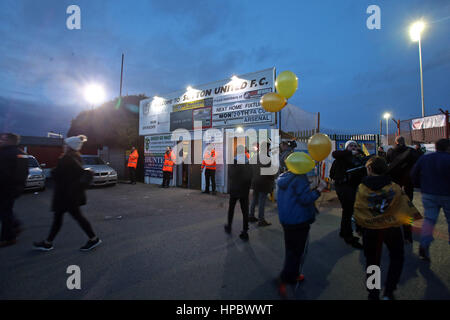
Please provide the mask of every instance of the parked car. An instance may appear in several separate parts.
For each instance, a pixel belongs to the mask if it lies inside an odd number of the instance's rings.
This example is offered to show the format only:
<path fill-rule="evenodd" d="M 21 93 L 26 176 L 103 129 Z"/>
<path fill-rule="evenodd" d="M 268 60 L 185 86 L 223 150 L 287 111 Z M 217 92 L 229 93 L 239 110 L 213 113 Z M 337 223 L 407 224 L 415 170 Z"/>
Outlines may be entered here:
<path fill-rule="evenodd" d="M 31 156 L 32 155 L 27 155 L 28 161 L 28 175 L 25 187 L 26 190 L 30 190 L 34 189 L 43 190 L 45 189 L 45 184 L 46 178 L 44 173 L 41 167 L 45 167 L 45 164 L 39 164 L 35 157 Z"/>
<path fill-rule="evenodd" d="M 94 174 L 93 179 L 90 186 L 107 185 L 112 184 L 116 184 L 118 179 L 117 173 L 114 169 L 109 166 L 109 163 L 105 163 L 100 157 L 96 156 L 86 155 L 81 155 L 82 160 L 83 168 L 87 169 L 92 170 Z"/>

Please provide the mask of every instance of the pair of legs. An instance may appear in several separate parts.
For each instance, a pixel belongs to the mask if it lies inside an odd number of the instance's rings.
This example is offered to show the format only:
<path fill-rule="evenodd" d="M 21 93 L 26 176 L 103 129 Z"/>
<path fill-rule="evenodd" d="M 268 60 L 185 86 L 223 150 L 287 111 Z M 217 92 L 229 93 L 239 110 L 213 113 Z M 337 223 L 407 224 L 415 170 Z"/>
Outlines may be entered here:
<path fill-rule="evenodd" d="M 248 195 L 245 197 L 232 197 L 230 196 L 229 204 L 228 217 L 228 228 L 231 229 L 234 213 L 235 206 L 238 200 L 240 203 L 241 209 L 243 217 L 243 232 L 247 234 L 248 228 L 248 222 L 249 206 L 249 202 Z"/>
<path fill-rule="evenodd" d="M 280 277 L 282 283 L 289 283 L 293 284 L 297 282 L 298 277 L 301 275 L 307 251 L 309 235 L 310 225 L 306 223 L 302 224 L 294 225 L 283 225 L 285 248 L 285 259 L 283 268 L 281 272 Z"/>
<path fill-rule="evenodd" d="M 92 239 L 97 238 L 88 220 L 82 214 L 79 207 L 74 207 L 67 210 L 69 213 L 77 222 L 89 238 Z M 62 227 L 64 213 L 67 212 L 62 210 L 54 212 L 54 217 L 51 229 L 49 234 L 46 240 L 48 243 L 52 243 L 54 239 Z"/>
<path fill-rule="evenodd" d="M 129 168 L 130 180 L 132 184 L 135 184 L 136 182 L 136 168 L 130 167 Z"/>
<path fill-rule="evenodd" d="M 162 187 L 168 188 L 170 183 L 170 181 L 172 177 L 172 172 L 167 171 L 163 171 L 163 178 Z"/>
<path fill-rule="evenodd" d="M 450 196 L 445 196 L 426 194 L 422 194 L 422 199 L 424 210 L 424 221 L 422 226 L 420 244 L 422 248 L 428 249 L 432 241 L 434 240 L 433 235 L 434 228 L 439 216 L 440 209 L 442 208 L 444 212 L 448 225 L 448 231 L 450 236 Z M 449 239 L 449 245 L 450 243 L 450 237 Z"/>
<path fill-rule="evenodd" d="M 264 220 L 264 214 L 265 204 L 267 197 L 267 193 L 263 192 L 259 192 L 254 190 L 252 202 L 250 208 L 250 212 L 249 217 L 255 217 L 255 209 L 257 202 L 258 204 L 258 218 L 260 221 Z"/>
<path fill-rule="evenodd" d="M 402 272 L 404 260 L 404 244 L 402 232 L 400 227 L 393 227 L 395 228 L 377 229 L 363 229 L 363 240 L 364 252 L 366 259 L 366 268 L 372 265 L 380 266 L 383 243 L 385 243 L 389 251 L 390 261 L 384 292 L 384 296 L 391 297 L 397 286 Z M 379 298 L 380 289 L 368 289 L 370 299 L 375 299 Z M 370 276 L 368 273 L 366 279 Z"/>
<path fill-rule="evenodd" d="M 403 232 L 404 240 L 408 242 L 412 243 L 413 239 L 412 238 L 412 226 L 410 225 L 405 225 L 401 228 L 403 228 Z M 413 201 L 414 187 L 412 183 L 407 183 L 409 184 L 402 185 L 402 189 L 403 189 L 406 195 L 407 195 L 411 202 Z"/>
<path fill-rule="evenodd" d="M 342 216 L 341 221 L 340 236 L 348 242 L 353 242 L 353 236 L 352 219 L 356 194 L 356 189 L 352 186 L 344 184 L 342 185 L 336 185 L 336 192 L 342 208 Z"/>
<path fill-rule="evenodd" d="M 15 199 L 11 197 L 6 198 L 0 200 L 0 219 L 2 224 L 0 241 L 15 241 L 17 234 L 16 230 L 20 227 L 21 223 L 14 217 L 13 208 Z"/>
<path fill-rule="evenodd" d="M 208 193 L 210 193 L 209 192 L 210 182 L 212 187 L 212 192 L 214 193 L 216 192 L 216 188 L 215 175 L 216 170 L 205 169 L 205 184 L 206 184 L 205 188 L 205 192 Z"/>

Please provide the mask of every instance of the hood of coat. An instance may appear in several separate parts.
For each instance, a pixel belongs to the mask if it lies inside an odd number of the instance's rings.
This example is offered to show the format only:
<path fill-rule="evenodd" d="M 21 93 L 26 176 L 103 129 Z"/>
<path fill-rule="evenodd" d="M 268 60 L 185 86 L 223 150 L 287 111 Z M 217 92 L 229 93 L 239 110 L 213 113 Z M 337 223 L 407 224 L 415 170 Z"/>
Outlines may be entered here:
<path fill-rule="evenodd" d="M 367 176 L 363 178 L 362 183 L 370 189 L 375 191 L 381 189 L 387 185 L 391 184 L 392 182 L 391 178 L 387 176 Z"/>
<path fill-rule="evenodd" d="M 293 173 L 288 171 L 280 175 L 277 182 L 278 186 L 282 189 L 286 189 L 288 188 L 290 184 L 297 175 L 296 175 Z"/>

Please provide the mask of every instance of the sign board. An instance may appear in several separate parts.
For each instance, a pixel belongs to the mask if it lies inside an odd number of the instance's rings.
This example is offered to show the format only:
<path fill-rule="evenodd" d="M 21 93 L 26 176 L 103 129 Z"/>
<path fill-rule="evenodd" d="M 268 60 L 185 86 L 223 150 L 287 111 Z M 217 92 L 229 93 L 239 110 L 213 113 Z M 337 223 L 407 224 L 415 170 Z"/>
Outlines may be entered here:
<path fill-rule="evenodd" d="M 196 121 L 200 121 L 202 124 L 202 129 L 211 128 L 212 126 L 212 107 L 205 107 L 207 108 L 203 108 L 192 110 L 192 116 L 194 123 L 194 125 Z"/>
<path fill-rule="evenodd" d="M 213 127 L 222 127 L 239 125 L 262 124 L 274 124 L 275 120 L 274 114 L 266 112 L 259 104 L 261 97 L 266 93 L 274 91 L 275 68 L 271 68 L 262 71 L 241 75 L 236 77 L 198 86 L 188 91 L 183 90 L 161 97 L 155 97 L 140 101 L 140 108 L 139 134 L 144 135 L 168 133 L 179 127 L 187 129 L 192 119 L 201 119 L 204 128 Z M 208 120 L 208 108 L 211 108 L 211 120 Z M 183 114 L 175 115 L 181 111 Z M 191 120 L 186 119 L 191 115 Z M 235 110 L 229 110 L 234 106 Z M 239 104 L 241 109 L 237 110 Z M 186 112 L 191 109 L 191 113 Z"/>
<path fill-rule="evenodd" d="M 180 112 L 174 112 L 170 113 L 170 131 L 173 131 L 177 129 L 183 129 L 192 130 L 193 126 L 193 123 L 192 110 L 187 109 L 189 110 L 178 111 Z"/>
<path fill-rule="evenodd" d="M 213 123 L 213 127 L 221 127 L 233 125 L 267 122 L 272 122 L 273 118 L 273 113 L 265 111 L 261 106 L 259 101 L 249 100 L 235 103 L 218 105 L 213 107 L 213 115 L 212 119 Z"/>
<path fill-rule="evenodd" d="M 167 134 L 165 135 L 161 135 L 149 136 L 145 137 L 144 144 L 144 152 L 145 156 L 144 169 L 144 175 L 148 177 L 155 178 L 162 178 L 162 169 L 164 161 L 164 154 L 168 146 L 172 147 L 176 144 L 171 140 L 171 134 Z"/>
<path fill-rule="evenodd" d="M 173 112 L 176 112 L 185 110 L 201 108 L 206 107 L 212 107 L 213 103 L 213 98 L 209 98 L 205 99 L 189 102 L 177 104 L 173 106 Z"/>

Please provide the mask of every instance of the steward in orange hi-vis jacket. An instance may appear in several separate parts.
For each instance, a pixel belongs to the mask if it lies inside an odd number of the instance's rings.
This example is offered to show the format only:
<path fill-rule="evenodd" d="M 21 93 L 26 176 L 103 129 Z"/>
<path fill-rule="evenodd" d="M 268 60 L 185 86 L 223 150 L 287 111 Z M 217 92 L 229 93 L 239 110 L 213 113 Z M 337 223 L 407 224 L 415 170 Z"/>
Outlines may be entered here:
<path fill-rule="evenodd" d="M 128 165 L 130 176 L 130 183 L 132 184 L 136 184 L 136 171 L 138 159 L 139 157 L 137 149 L 134 147 L 131 148 L 132 152 L 129 157 L 127 167 Z"/>
<path fill-rule="evenodd" d="M 164 155 L 164 161 L 162 170 L 163 172 L 163 181 L 161 187 L 164 188 L 168 188 L 169 186 L 170 180 L 172 177 L 174 164 L 176 157 L 171 148 L 172 147 L 167 147 L 166 151 Z"/>
<path fill-rule="evenodd" d="M 212 190 L 212 194 L 216 194 L 215 174 L 216 170 L 216 156 L 215 149 L 212 149 L 211 152 L 206 151 L 202 162 L 201 169 L 202 171 L 205 167 L 205 180 L 206 184 L 205 189 L 206 190 L 201 193 L 205 193 L 209 194 L 209 190 L 210 182 L 211 180 Z"/>

